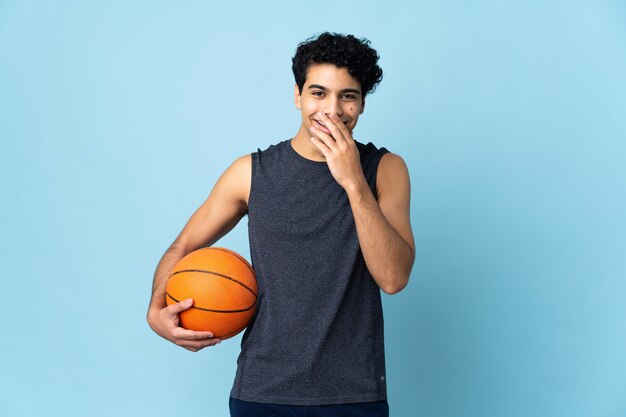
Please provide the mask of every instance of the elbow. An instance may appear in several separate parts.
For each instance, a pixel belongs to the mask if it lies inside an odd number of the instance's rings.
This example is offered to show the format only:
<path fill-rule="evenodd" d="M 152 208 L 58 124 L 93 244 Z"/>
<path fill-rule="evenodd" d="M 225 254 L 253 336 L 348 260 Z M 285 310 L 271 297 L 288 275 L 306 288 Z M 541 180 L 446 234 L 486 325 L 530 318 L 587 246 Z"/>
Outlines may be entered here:
<path fill-rule="evenodd" d="M 387 294 L 392 295 L 396 294 L 403 290 L 408 284 L 413 265 L 414 258 L 413 251 L 409 248 L 411 252 L 410 257 L 406 258 L 406 262 L 402 262 L 395 265 L 391 268 L 380 270 L 374 278 L 383 292 Z"/>
<path fill-rule="evenodd" d="M 407 286 L 409 278 L 408 276 L 404 277 L 399 277 L 388 282 L 380 286 L 381 290 L 385 292 L 386 294 L 391 295 L 397 294 L 401 291 Z"/>
<path fill-rule="evenodd" d="M 191 251 L 190 246 L 187 241 L 179 236 L 174 241 L 170 246 L 170 250 L 171 249 L 188 253 Z"/>
<path fill-rule="evenodd" d="M 389 295 L 393 295 L 398 293 L 404 289 L 408 284 L 413 264 L 411 260 L 411 264 L 404 268 L 399 268 L 389 272 L 384 276 L 379 285 L 382 290 Z"/>

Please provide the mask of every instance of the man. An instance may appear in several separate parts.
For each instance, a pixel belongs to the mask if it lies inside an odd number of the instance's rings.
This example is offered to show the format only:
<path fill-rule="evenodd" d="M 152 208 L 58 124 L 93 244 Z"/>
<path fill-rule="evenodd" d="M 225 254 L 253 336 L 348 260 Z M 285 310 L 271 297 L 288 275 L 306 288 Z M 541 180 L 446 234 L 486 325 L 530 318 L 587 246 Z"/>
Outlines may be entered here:
<path fill-rule="evenodd" d="M 293 138 L 237 159 L 219 178 L 208 198 L 193 215 L 160 261 L 155 274 L 148 321 L 154 331 L 171 342 L 193 351 L 218 344 L 211 332 L 199 332 L 179 328 L 178 313 L 193 307 L 193 299 L 166 307 L 164 294 L 168 277 L 174 265 L 188 252 L 213 244 L 232 229 L 244 215 L 248 214 L 251 255 L 259 286 L 257 313 L 243 335 L 237 371 L 230 401 L 231 416 L 296 415 L 318 416 L 348 415 L 387 416 L 381 289 L 392 295 L 407 286 L 414 259 L 414 244 L 409 215 L 410 186 L 407 167 L 400 157 L 371 144 L 364 145 L 354 140 L 352 134 L 365 107 L 365 98 L 383 78 L 376 51 L 369 46 L 369 41 L 336 34 L 324 33 L 318 37 L 300 44 L 293 59 L 295 105 L 302 115 L 301 127 Z"/>

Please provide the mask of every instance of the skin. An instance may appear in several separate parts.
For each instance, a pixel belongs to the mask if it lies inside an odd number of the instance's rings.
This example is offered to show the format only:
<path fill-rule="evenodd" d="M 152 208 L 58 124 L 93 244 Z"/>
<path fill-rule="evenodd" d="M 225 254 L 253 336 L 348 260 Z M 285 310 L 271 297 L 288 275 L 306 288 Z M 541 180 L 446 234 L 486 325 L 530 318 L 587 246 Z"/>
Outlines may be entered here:
<path fill-rule="evenodd" d="M 352 133 L 364 109 L 365 103 L 359 82 L 351 76 L 345 68 L 339 68 L 331 64 L 315 64 L 309 67 L 305 83 L 301 92 L 296 85 L 294 91 L 295 107 L 301 111 L 302 123 L 291 144 L 295 151 L 308 159 L 327 162 L 332 175 L 347 193 L 355 221 L 359 241 L 366 264 L 374 279 L 383 291 L 390 294 L 398 293 L 407 285 L 414 260 L 414 242 L 409 215 L 410 185 L 407 167 L 401 157 L 390 153 L 383 155 L 379 165 L 376 184 L 378 199 L 372 194 L 363 173 L 358 152 Z M 191 217 L 179 235 L 162 257 L 155 273 L 151 299 L 147 317 L 149 324 L 156 333 L 175 344 L 194 352 L 221 342 L 209 332 L 200 332 L 183 329 L 179 325 L 178 314 L 194 305 L 191 299 L 169 306 L 165 303 L 165 289 L 170 272 L 175 264 L 188 253 L 201 247 L 212 245 L 231 230 L 247 212 L 251 178 L 251 156 L 247 155 L 238 159 L 222 174 L 207 199 Z"/>

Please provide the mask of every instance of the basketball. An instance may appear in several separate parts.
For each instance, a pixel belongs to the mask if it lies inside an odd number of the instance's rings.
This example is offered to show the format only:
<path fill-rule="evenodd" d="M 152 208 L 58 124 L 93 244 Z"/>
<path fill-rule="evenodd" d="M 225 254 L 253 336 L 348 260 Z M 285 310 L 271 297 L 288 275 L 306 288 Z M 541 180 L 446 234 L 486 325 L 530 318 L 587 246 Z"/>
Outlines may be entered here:
<path fill-rule="evenodd" d="M 257 289 L 255 274 L 251 266 L 242 256 L 228 249 L 213 247 L 199 249 L 189 253 L 176 264 L 169 278 L 166 289 L 166 301 L 168 306 L 193 297 L 193 306 L 179 314 L 181 327 L 192 330 L 212 332 L 216 338 L 224 340 L 234 336 L 244 329 L 256 311 Z"/>

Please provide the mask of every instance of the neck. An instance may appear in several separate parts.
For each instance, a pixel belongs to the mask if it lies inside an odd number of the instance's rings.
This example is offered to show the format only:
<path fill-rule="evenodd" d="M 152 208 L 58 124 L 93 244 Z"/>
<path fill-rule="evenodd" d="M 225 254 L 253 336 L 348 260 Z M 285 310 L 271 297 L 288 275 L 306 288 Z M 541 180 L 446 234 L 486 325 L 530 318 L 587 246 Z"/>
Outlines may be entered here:
<path fill-rule="evenodd" d="M 305 127 L 301 125 L 299 130 L 291 141 L 291 145 L 296 152 L 305 158 L 310 160 L 322 162 L 327 160 L 326 159 L 320 150 L 315 146 L 311 140 L 311 135 Z"/>

